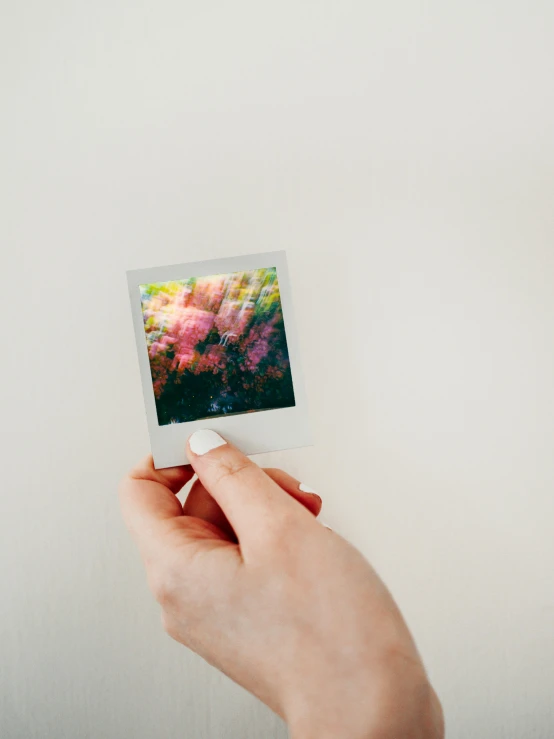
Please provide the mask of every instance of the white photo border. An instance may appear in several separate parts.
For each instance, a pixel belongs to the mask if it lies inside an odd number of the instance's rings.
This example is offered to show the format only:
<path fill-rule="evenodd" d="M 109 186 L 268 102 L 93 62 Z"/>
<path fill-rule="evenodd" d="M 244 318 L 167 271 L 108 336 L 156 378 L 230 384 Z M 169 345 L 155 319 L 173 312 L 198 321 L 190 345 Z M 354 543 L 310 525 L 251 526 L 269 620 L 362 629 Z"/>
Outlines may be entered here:
<path fill-rule="evenodd" d="M 211 429 L 218 432 L 248 455 L 312 445 L 313 441 L 304 382 L 300 359 L 299 345 L 293 309 L 289 274 L 285 250 L 214 259 L 126 271 L 143 393 L 152 453 L 156 469 L 188 464 L 184 442 L 197 429 Z M 276 267 L 295 401 L 295 405 L 290 407 L 217 417 L 160 426 L 158 422 L 141 302 L 140 285 L 182 280 L 189 278 L 268 268 Z"/>

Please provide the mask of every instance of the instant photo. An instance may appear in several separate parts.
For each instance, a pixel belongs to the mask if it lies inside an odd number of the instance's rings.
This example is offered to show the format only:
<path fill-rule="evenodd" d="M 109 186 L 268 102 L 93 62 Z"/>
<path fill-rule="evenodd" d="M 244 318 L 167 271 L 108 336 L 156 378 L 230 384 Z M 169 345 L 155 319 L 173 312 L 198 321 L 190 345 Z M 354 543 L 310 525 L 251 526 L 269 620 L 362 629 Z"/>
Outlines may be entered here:
<path fill-rule="evenodd" d="M 212 428 L 236 443 L 248 454 L 305 445 L 311 443 L 292 308 L 285 252 L 275 252 L 127 272 L 143 388 L 155 467 L 159 468 L 186 463 L 185 440 L 197 428 Z"/>

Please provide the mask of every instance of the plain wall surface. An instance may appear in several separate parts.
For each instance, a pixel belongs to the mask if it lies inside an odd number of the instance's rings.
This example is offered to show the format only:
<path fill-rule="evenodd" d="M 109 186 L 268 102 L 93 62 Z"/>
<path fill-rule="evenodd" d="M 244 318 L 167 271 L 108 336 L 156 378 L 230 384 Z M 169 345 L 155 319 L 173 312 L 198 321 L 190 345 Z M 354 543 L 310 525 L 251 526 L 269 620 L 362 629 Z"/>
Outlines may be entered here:
<path fill-rule="evenodd" d="M 1 739 L 266 739 L 286 737 L 286 728 L 269 710 L 164 634 L 136 552 L 119 516 L 117 481 L 149 448 L 124 270 L 259 251 L 287 250 L 316 444 L 310 448 L 266 455 L 258 461 L 284 467 L 324 496 L 323 518 L 370 557 L 405 613 L 445 709 L 449 739 L 545 739 L 554 736 L 554 218 L 553 3 L 548 0 L 471 2 L 172 2 L 3 0 L 0 27 L 0 149 L 2 280 L 2 490 L 0 505 L 0 731 Z"/>

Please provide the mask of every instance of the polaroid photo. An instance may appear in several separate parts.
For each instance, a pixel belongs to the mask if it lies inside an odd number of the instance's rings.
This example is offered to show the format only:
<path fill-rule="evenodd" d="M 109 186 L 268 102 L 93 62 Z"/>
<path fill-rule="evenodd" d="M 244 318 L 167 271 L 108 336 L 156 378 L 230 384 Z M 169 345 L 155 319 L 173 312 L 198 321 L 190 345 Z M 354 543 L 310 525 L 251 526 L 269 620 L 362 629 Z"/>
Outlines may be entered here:
<path fill-rule="evenodd" d="M 248 455 L 309 445 L 313 444 L 301 367 L 285 251 L 280 251 L 128 271 L 127 276 L 143 392 L 154 464 L 157 469 L 189 463 L 185 451 L 185 440 L 197 429 L 206 428 L 219 432 Z"/>

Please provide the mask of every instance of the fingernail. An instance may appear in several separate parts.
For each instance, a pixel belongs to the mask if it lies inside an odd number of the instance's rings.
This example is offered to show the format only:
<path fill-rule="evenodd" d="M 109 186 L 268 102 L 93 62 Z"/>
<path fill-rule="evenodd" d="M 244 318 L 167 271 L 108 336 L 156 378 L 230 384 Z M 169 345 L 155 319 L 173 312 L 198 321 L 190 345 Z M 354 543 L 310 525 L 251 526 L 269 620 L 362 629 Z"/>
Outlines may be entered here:
<path fill-rule="evenodd" d="M 319 523 L 329 530 L 332 531 L 333 529 L 323 520 L 318 518 Z"/>
<path fill-rule="evenodd" d="M 217 432 L 209 429 L 202 429 L 194 432 L 189 439 L 189 444 L 190 448 L 195 455 L 201 456 L 214 449 L 227 443 Z"/>
<path fill-rule="evenodd" d="M 299 483 L 299 490 L 306 493 L 313 494 L 317 494 L 315 490 L 308 486 L 303 483 Z"/>

